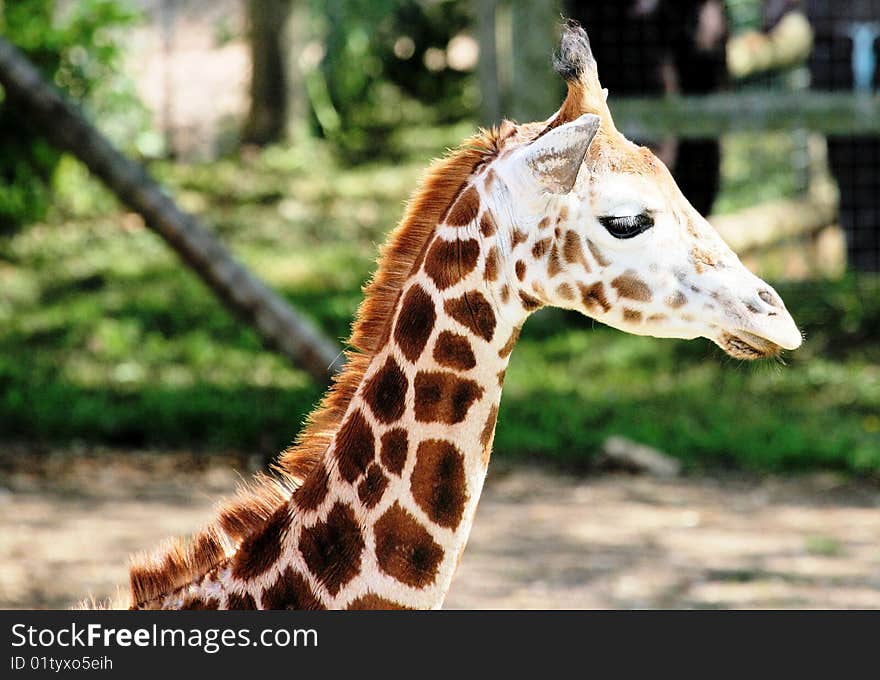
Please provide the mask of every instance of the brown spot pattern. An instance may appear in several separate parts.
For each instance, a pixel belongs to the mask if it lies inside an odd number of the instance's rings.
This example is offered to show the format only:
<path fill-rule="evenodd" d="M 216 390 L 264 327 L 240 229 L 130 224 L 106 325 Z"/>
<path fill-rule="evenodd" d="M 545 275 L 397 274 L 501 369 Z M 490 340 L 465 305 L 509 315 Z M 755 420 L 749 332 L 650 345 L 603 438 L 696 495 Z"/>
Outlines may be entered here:
<path fill-rule="evenodd" d="M 561 283 L 556 289 L 556 294 L 564 300 L 568 301 L 574 299 L 574 292 L 571 286 L 567 283 Z"/>
<path fill-rule="evenodd" d="M 497 227 L 491 214 L 487 209 L 482 215 L 480 221 L 480 232 L 485 237 L 489 237 L 493 235 L 497 232 Z"/>
<path fill-rule="evenodd" d="M 181 610 L 217 610 L 219 607 L 219 603 L 217 599 L 213 598 L 201 598 L 197 596 L 186 596 L 181 606 Z"/>
<path fill-rule="evenodd" d="M 279 576 L 273 585 L 263 590 L 261 601 L 262 608 L 269 610 L 316 610 L 325 608 L 312 591 L 307 581 L 302 575 L 295 572 L 288 566 Z"/>
<path fill-rule="evenodd" d="M 548 275 L 552 278 L 562 271 L 562 265 L 558 245 L 554 242 L 551 249 L 548 265 Z"/>
<path fill-rule="evenodd" d="M 563 256 L 566 262 L 573 264 L 580 264 L 589 273 L 590 267 L 583 250 L 581 239 L 576 232 L 570 230 L 565 233 L 563 248 Z"/>
<path fill-rule="evenodd" d="M 691 257 L 698 274 L 702 273 L 708 269 L 713 268 L 717 265 L 717 257 L 712 253 L 694 244 L 691 251 Z"/>
<path fill-rule="evenodd" d="M 299 549 L 307 566 L 313 575 L 325 586 L 330 594 L 335 596 L 343 586 L 355 577 L 360 569 L 364 540 L 352 508 L 341 502 L 337 502 L 329 512 L 326 521 L 318 523 L 302 530 L 299 543 Z"/>
<path fill-rule="evenodd" d="M 366 470 L 375 457 L 374 435 L 370 426 L 363 415 L 360 409 L 353 412 L 341 427 L 335 440 L 334 454 L 337 461 L 337 468 L 343 479 L 349 483 L 354 483 Z"/>
<path fill-rule="evenodd" d="M 423 351 L 433 329 L 436 318 L 436 313 L 433 301 L 428 293 L 420 285 L 413 285 L 404 297 L 394 331 L 395 340 L 407 359 L 412 362 L 416 361 Z"/>
<path fill-rule="evenodd" d="M 667 320 L 667 316 L 663 314 L 653 314 L 647 318 L 647 322 L 663 322 Z"/>
<path fill-rule="evenodd" d="M 483 276 L 485 281 L 495 281 L 498 277 L 499 264 L 497 248 L 493 245 L 488 252 L 485 259 L 484 274 Z"/>
<path fill-rule="evenodd" d="M 396 428 L 387 431 L 381 438 L 381 446 L 380 457 L 383 464 L 389 471 L 396 475 L 400 475 L 405 465 L 408 449 L 408 437 L 406 431 L 401 428 Z"/>
<path fill-rule="evenodd" d="M 669 296 L 665 299 L 666 304 L 673 309 L 677 309 L 685 305 L 688 301 L 685 295 L 681 291 L 677 291 Z"/>
<path fill-rule="evenodd" d="M 515 264 L 515 271 L 517 278 L 521 281 L 523 281 L 525 276 L 526 271 L 526 267 L 525 262 L 521 260 L 517 260 Z"/>
<path fill-rule="evenodd" d="M 527 233 L 517 228 L 514 228 L 512 236 L 512 248 L 516 247 L 520 244 L 526 242 L 527 238 Z"/>
<path fill-rule="evenodd" d="M 638 301 L 649 302 L 653 296 L 649 286 L 632 272 L 628 271 L 612 280 L 611 286 L 615 288 L 621 298 L 626 298 Z"/>
<path fill-rule="evenodd" d="M 551 243 L 551 239 L 547 238 L 538 241 L 533 245 L 532 250 L 532 255 L 535 259 L 539 259 L 543 257 L 546 253 Z"/>
<path fill-rule="evenodd" d="M 500 358 L 505 358 L 510 355 L 518 339 L 521 332 L 521 327 L 515 327 L 512 331 L 508 339 L 498 353 Z"/>
<path fill-rule="evenodd" d="M 479 291 L 470 291 L 457 298 L 448 300 L 444 304 L 445 311 L 455 320 L 489 343 L 493 339 L 496 322 L 495 315 L 490 304 Z"/>
<path fill-rule="evenodd" d="M 295 504 L 302 510 L 311 511 L 317 509 L 326 497 L 328 491 L 329 477 L 328 473 L 325 467 L 322 463 L 317 463 L 315 468 L 306 476 L 301 486 L 293 493 L 292 498 Z"/>
<path fill-rule="evenodd" d="M 505 284 L 502 287 L 500 294 L 502 303 L 507 304 L 509 300 L 510 294 L 509 286 Z"/>
<path fill-rule="evenodd" d="M 603 312 L 609 312 L 610 306 L 607 300 L 602 282 L 598 282 L 589 287 L 582 284 L 578 284 L 583 305 L 589 310 L 594 310 L 598 307 Z"/>
<path fill-rule="evenodd" d="M 377 463 L 372 463 L 368 469 L 366 475 L 358 486 L 358 495 L 363 505 L 367 508 L 373 508 L 381 499 L 388 484 L 388 480 Z"/>
<path fill-rule="evenodd" d="M 235 592 L 229 592 L 227 599 L 227 608 L 231 610 L 256 610 L 256 605 L 254 599 L 248 592 L 239 593 Z"/>
<path fill-rule="evenodd" d="M 536 310 L 544 305 L 540 300 L 528 294 L 523 291 L 519 291 L 519 296 L 522 304 L 524 308 L 528 311 L 532 311 Z"/>
<path fill-rule="evenodd" d="M 542 283 L 536 280 L 532 284 L 532 290 L 539 299 L 543 301 L 547 299 L 546 291 Z"/>
<path fill-rule="evenodd" d="M 443 550 L 434 540 L 430 534 L 411 514 L 395 502 L 376 523 L 374 528 L 377 562 L 383 572 L 407 585 L 421 589 L 435 581 L 438 569 L 443 557 Z"/>
<path fill-rule="evenodd" d="M 364 397 L 376 418 L 386 424 L 397 421 L 403 415 L 405 408 L 405 398 L 408 387 L 407 378 L 393 357 L 389 356 L 384 365 L 368 382 L 364 390 Z"/>
<path fill-rule="evenodd" d="M 623 313 L 623 317 L 624 321 L 633 323 L 637 323 L 641 322 L 642 318 L 642 312 L 635 310 L 624 308 Z"/>
<path fill-rule="evenodd" d="M 462 422 L 472 404 L 482 396 L 484 390 L 473 380 L 461 378 L 452 372 L 438 371 L 436 372 L 419 372 L 414 379 L 415 395 L 415 417 L 418 422 L 440 422 L 451 424 Z"/>
<path fill-rule="evenodd" d="M 265 522 L 261 528 L 244 538 L 234 556 L 231 565 L 232 575 L 241 580 L 246 580 L 257 577 L 269 569 L 277 562 L 281 555 L 283 538 L 289 526 L 290 517 L 287 503 L 279 506 Z"/>
<path fill-rule="evenodd" d="M 366 610 L 370 611 L 381 610 L 406 610 L 410 608 L 398 603 L 387 599 L 370 592 L 355 599 L 347 607 L 348 610 Z"/>
<path fill-rule="evenodd" d="M 421 442 L 418 447 L 415 466 L 410 481 L 412 495 L 416 503 L 434 523 L 453 530 L 457 528 L 461 520 L 466 502 L 468 498 L 464 467 L 464 457 L 452 443 L 444 440 L 429 439 Z"/>
<path fill-rule="evenodd" d="M 444 219 L 445 222 L 451 226 L 457 227 L 466 226 L 475 220 L 479 212 L 480 204 L 479 196 L 477 191 L 474 186 L 469 186 L 459 197 L 457 201 L 452 205 Z"/>
<path fill-rule="evenodd" d="M 476 266 L 480 250 L 480 246 L 476 239 L 458 240 L 449 241 L 437 238 L 427 253 L 424 263 L 425 272 L 432 279 L 439 290 L 443 290 L 454 285 L 471 272 Z"/>
<path fill-rule="evenodd" d="M 496 425 L 498 413 L 498 405 L 493 405 L 489 413 L 486 421 L 480 435 L 480 441 L 482 448 L 482 463 L 485 468 L 488 464 L 491 452 L 491 446 Z"/>
<path fill-rule="evenodd" d="M 476 360 L 469 341 L 465 336 L 448 331 L 444 331 L 438 336 L 433 353 L 434 360 L 440 365 L 460 370 L 470 370 L 476 366 Z"/>
<path fill-rule="evenodd" d="M 546 216 L 542 218 L 541 219 L 538 224 L 538 228 L 542 230 L 550 226 L 551 222 L 550 217 Z"/>
<path fill-rule="evenodd" d="M 610 263 L 604 256 L 598 247 L 589 239 L 587 239 L 587 245 L 590 252 L 597 263 L 601 267 L 607 267 Z"/>

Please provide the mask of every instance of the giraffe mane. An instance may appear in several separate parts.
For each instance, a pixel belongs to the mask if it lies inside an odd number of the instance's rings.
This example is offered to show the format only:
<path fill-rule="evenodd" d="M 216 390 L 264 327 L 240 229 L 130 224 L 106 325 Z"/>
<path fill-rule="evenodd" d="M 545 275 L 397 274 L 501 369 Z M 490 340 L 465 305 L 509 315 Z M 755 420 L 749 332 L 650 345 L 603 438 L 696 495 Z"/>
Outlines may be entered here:
<path fill-rule="evenodd" d="M 375 273 L 363 290 L 365 294 L 353 323 L 343 371 L 337 375 L 319 405 L 308 417 L 294 444 L 280 454 L 270 474 L 256 473 L 251 481 L 242 485 L 234 498 L 220 506 L 216 520 L 187 540 L 173 539 L 156 551 L 135 556 L 130 567 L 130 606 L 139 606 L 156 600 L 202 577 L 232 554 L 242 539 L 259 528 L 281 504 L 286 503 L 325 454 L 356 392 L 375 353 L 385 345 L 390 335 L 392 318 L 405 282 L 420 265 L 437 225 L 476 170 L 496 157 L 504 141 L 513 134 L 515 127 L 508 122 L 499 128 L 481 130 L 442 158 L 433 162 L 408 202 L 402 219 L 381 248 Z"/>

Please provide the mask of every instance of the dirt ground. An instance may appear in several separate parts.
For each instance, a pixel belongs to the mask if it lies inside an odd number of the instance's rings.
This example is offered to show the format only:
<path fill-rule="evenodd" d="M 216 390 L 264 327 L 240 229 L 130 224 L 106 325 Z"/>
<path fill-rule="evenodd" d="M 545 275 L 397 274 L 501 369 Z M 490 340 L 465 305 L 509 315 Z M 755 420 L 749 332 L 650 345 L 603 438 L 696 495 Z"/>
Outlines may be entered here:
<path fill-rule="evenodd" d="M 622 474 L 576 477 L 534 465 L 515 466 L 494 460 L 472 536 L 447 601 L 448 608 L 880 608 L 880 485 L 824 474 L 794 477 L 695 476 L 668 480 Z M 203 457 L 171 452 L 92 451 L 34 452 L 0 446 L 0 608 L 65 608 L 89 594 L 104 598 L 127 580 L 126 564 L 129 553 L 156 546 L 164 537 L 191 532 L 211 517 L 215 500 L 229 493 L 257 462 L 222 456 Z"/>

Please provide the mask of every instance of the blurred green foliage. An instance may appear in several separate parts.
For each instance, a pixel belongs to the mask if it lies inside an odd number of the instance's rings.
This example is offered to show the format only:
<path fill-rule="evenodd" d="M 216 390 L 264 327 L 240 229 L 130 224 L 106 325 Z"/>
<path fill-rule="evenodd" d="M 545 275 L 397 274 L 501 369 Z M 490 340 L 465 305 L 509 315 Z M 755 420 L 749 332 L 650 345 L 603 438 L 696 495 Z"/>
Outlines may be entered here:
<path fill-rule="evenodd" d="M 210 293 L 137 218 L 106 207 L 91 209 L 81 196 L 91 190 L 87 178 L 68 168 L 77 190 L 61 195 L 52 219 L 0 240 L 0 430 L 2 436 L 57 441 L 87 440 L 120 444 L 258 450 L 270 456 L 289 442 L 320 395 L 308 377 L 261 347 L 256 337 L 226 313 Z M 545 310 L 528 322 L 508 372 L 496 440 L 496 456 L 535 456 L 576 465 L 590 460 L 608 436 L 618 433 L 657 447 L 695 467 L 728 464 L 762 471 L 819 467 L 880 473 L 880 282 L 866 277 L 786 285 L 779 290 L 807 335 L 807 342 L 783 364 L 734 362 L 707 341 L 672 341 L 626 335 L 574 314 Z M 294 149 L 270 148 L 257 157 L 198 165 L 153 164 L 183 206 L 202 215 L 249 265 L 333 337 L 344 339 L 380 242 L 400 215 L 402 203 L 431 155 L 468 135 L 469 124 L 413 129 L 395 141 L 405 152 L 394 162 L 383 160 L 352 166 L 338 159 L 324 142 L 303 142 Z"/>
<path fill-rule="evenodd" d="M 54 0 L 14 0 L 0 3 L 0 34 L 21 49 L 46 77 L 79 102 L 90 102 L 102 121 L 116 127 L 117 137 L 126 139 L 132 125 L 143 125 L 144 110 L 139 108 L 131 86 L 120 76 L 123 29 L 133 26 L 138 16 L 124 0 L 80 0 L 62 5 Z M 33 132 L 9 102 L 0 97 L 0 201 L 0 230 L 10 230 L 26 222 L 42 218 L 48 209 L 50 188 L 62 154 Z"/>
<path fill-rule="evenodd" d="M 351 161 L 365 160 L 378 154 L 389 155 L 397 150 L 387 142 L 394 130 L 406 125 L 445 124 L 472 118 L 479 104 L 479 89 L 474 74 L 436 65 L 431 70 L 430 50 L 436 59 L 443 59 L 450 40 L 470 26 L 471 3 L 460 0 L 381 0 L 365 3 L 360 0 L 313 0 L 311 13 L 316 32 L 323 35 L 323 57 L 318 68 L 306 74 L 306 84 L 319 129 Z"/>

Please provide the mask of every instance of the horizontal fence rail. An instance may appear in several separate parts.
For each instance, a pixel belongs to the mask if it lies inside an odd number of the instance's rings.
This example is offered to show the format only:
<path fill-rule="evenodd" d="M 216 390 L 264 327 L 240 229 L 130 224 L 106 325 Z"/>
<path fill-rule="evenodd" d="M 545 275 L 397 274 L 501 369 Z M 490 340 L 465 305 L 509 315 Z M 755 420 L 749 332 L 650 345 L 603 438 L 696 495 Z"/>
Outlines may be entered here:
<path fill-rule="evenodd" d="M 648 139 L 670 136 L 681 138 L 711 138 L 727 132 L 786 130 L 802 128 L 830 135 L 880 134 L 880 95 L 842 92 L 790 91 L 755 91 L 757 92 L 723 93 L 696 96 L 642 97 L 609 97 L 609 104 L 618 129 L 631 138 Z"/>

